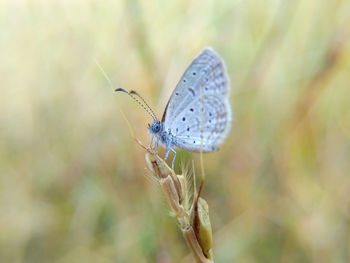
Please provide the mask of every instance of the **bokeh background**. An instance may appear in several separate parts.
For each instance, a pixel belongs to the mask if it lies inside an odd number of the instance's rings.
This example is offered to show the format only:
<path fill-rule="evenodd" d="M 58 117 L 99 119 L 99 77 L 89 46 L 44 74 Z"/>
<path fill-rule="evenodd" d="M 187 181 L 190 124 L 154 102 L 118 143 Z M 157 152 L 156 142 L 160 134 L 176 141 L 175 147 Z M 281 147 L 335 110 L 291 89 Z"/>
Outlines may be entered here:
<path fill-rule="evenodd" d="M 138 138 L 147 144 L 149 140 L 146 127 L 151 118 L 124 94 L 115 94 L 112 88 L 136 89 L 160 116 L 172 91 L 189 62 L 206 46 L 213 46 L 225 60 L 232 84 L 231 100 L 235 118 L 231 133 L 220 151 L 204 156 L 207 179 L 202 195 L 209 202 L 214 238 L 215 262 L 350 262 L 350 25 L 350 2 L 345 0 L 330 1 L 324 0 L 272 0 L 136 1 L 82 1 L 18 1 L 0 1 L 0 262 L 100 262 L 192 262 L 192 258 L 159 190 L 146 174 L 143 150 L 132 139 L 119 108 L 124 111 Z M 179 150 L 176 171 L 194 159 L 197 175 L 200 171 L 198 155 Z M 113 83 L 111 88 L 94 61 L 99 62 Z"/>

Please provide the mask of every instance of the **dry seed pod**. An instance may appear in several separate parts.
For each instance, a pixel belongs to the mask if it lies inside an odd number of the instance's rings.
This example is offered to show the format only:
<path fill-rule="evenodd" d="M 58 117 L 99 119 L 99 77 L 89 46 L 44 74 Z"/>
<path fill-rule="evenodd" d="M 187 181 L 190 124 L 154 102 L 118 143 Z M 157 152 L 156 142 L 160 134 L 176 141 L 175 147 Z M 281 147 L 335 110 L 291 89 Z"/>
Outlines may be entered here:
<path fill-rule="evenodd" d="M 146 162 L 148 166 L 154 173 L 158 178 L 156 179 L 164 178 L 173 173 L 175 172 L 167 165 L 165 161 L 158 156 L 154 154 L 146 153 L 145 156 Z"/>
<path fill-rule="evenodd" d="M 188 245 L 191 249 L 194 255 L 197 262 L 202 263 L 213 263 L 213 260 L 209 258 L 208 258 L 204 255 L 203 250 L 199 244 L 195 233 L 194 232 L 193 228 L 190 226 L 189 226 L 185 229 L 183 229 L 183 234 Z"/>
<path fill-rule="evenodd" d="M 182 186 L 179 179 L 179 176 L 175 174 L 174 170 L 173 170 L 168 166 L 166 162 L 157 155 L 146 153 L 145 158 L 146 156 L 146 162 L 148 166 L 153 172 L 156 176 L 157 178 L 155 179 L 159 180 L 161 178 L 165 179 L 169 176 L 171 177 L 174 184 L 175 189 L 179 196 L 180 201 L 181 200 L 183 195 L 183 191 L 181 188 Z"/>
<path fill-rule="evenodd" d="M 166 162 L 157 155 L 152 155 L 146 152 L 146 161 L 149 167 L 154 173 L 157 180 L 160 184 L 162 190 L 170 206 L 177 217 L 184 217 L 184 208 L 182 205 L 182 201 L 186 199 L 184 196 L 184 192 L 182 188 L 182 184 L 177 176 L 172 169 L 170 169 Z"/>
<path fill-rule="evenodd" d="M 158 156 L 149 152 L 150 153 L 146 153 L 146 161 L 148 166 L 153 172 L 155 178 L 159 183 L 172 211 L 173 211 L 177 219 L 187 243 L 194 255 L 197 262 L 204 263 L 213 263 L 212 244 L 212 233 L 209 215 L 209 210 L 207 202 L 203 198 L 199 197 L 204 182 L 203 179 L 198 194 L 194 194 L 195 196 L 192 204 L 190 207 L 190 195 L 188 191 L 188 183 L 184 175 L 176 175 L 174 171 L 167 165 L 165 161 Z"/>
<path fill-rule="evenodd" d="M 166 176 L 168 177 L 164 179 L 160 179 L 159 184 L 160 182 L 161 187 L 166 198 L 169 204 L 176 216 L 177 217 L 183 217 L 184 215 L 184 209 L 180 202 L 179 196 L 177 191 L 175 187 L 174 181 L 172 180 L 171 176 Z"/>
<path fill-rule="evenodd" d="M 194 222 L 195 230 L 196 235 L 199 243 L 203 251 L 203 252 L 208 259 L 212 259 L 212 232 L 210 220 L 209 215 L 209 207 L 207 203 L 203 198 L 199 197 L 198 199 L 196 212 L 194 212 L 198 214 L 193 218 L 198 222 Z"/>

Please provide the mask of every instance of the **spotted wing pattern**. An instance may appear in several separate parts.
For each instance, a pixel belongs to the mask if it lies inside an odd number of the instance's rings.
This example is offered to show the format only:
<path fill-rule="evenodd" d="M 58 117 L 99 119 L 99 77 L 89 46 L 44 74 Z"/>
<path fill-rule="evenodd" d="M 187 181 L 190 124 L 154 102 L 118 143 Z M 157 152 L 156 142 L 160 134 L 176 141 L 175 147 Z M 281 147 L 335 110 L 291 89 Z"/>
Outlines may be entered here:
<path fill-rule="evenodd" d="M 219 149 L 217 145 L 223 142 L 229 132 L 231 124 L 232 116 L 230 104 L 228 99 L 230 88 L 229 81 L 223 61 L 217 53 L 211 48 L 206 48 L 198 55 L 187 69 L 178 84 L 169 100 L 168 104 L 163 116 L 165 130 L 169 131 L 176 137 L 174 146 L 178 148 L 182 148 L 193 151 L 200 151 L 201 148 L 204 152 L 214 151 Z"/>

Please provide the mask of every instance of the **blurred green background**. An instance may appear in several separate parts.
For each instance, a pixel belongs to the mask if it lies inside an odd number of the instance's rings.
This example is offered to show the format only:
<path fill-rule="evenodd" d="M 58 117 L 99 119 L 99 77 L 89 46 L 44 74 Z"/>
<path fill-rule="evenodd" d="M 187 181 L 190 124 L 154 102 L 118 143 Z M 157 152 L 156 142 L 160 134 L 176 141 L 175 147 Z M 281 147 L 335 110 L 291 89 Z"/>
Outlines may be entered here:
<path fill-rule="evenodd" d="M 172 91 L 190 61 L 206 46 L 212 46 L 225 58 L 232 85 L 231 101 L 235 118 L 231 132 L 220 152 L 204 155 L 207 180 L 202 196 L 208 201 L 214 236 L 215 262 L 350 262 L 350 25 L 350 1 L 302 0 L 273 0 L 135 1 L 43 1 L 0 1 L 0 262 L 192 262 L 191 256 L 161 194 L 146 175 L 144 152 L 131 138 L 119 108 L 124 110 L 138 138 L 147 144 L 150 138 L 146 128 L 151 118 L 124 94 L 115 94 L 93 60 L 99 61 L 115 86 L 135 90 L 142 94 L 160 116 Z M 193 159 L 199 175 L 198 155 L 179 150 L 176 171 Z"/>

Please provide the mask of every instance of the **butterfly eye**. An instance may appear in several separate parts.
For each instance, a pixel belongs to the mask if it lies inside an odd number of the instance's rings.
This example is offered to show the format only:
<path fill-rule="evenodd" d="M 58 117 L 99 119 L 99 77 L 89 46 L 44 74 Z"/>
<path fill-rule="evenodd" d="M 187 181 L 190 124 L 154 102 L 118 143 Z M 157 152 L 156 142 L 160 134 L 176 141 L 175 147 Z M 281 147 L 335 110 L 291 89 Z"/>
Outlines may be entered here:
<path fill-rule="evenodd" d="M 160 131 L 160 124 L 158 123 L 156 123 L 152 125 L 152 128 L 153 132 L 157 133 L 158 132 Z"/>

